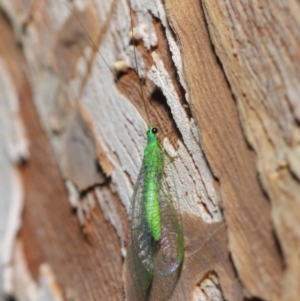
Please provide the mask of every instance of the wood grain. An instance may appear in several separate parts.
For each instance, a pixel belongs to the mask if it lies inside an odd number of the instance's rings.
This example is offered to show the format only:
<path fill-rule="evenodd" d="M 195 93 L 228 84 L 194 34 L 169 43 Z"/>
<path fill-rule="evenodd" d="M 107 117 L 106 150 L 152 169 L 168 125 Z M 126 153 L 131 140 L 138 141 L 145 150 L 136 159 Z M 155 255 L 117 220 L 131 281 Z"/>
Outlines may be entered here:
<path fill-rule="evenodd" d="M 215 176 L 218 178 L 224 211 L 225 219 L 228 229 L 229 248 L 238 274 L 249 295 L 263 298 L 269 300 L 280 300 L 280 284 L 282 269 L 280 257 L 273 234 L 270 212 L 270 206 L 267 199 L 263 193 L 259 183 L 253 154 L 246 142 L 242 131 L 236 105 L 220 64 L 217 58 L 209 36 L 202 6 L 199 1 L 186 1 L 184 4 L 180 1 L 165 2 L 171 23 L 182 47 L 185 76 L 186 76 L 191 97 L 192 111 L 199 126 L 202 144 L 206 156 Z M 181 14 L 175 13 L 180 10 Z"/>
<path fill-rule="evenodd" d="M 298 283 L 295 279 L 299 279 L 299 242 L 298 228 L 299 224 L 299 190 L 298 163 L 299 127 L 298 123 L 299 101 L 299 23 L 299 3 L 295 1 L 281 2 L 277 1 L 255 2 L 247 2 L 237 5 L 230 1 L 224 3 L 220 1 L 203 1 L 210 35 L 238 105 L 240 116 L 246 137 L 256 154 L 256 165 L 263 188 L 270 198 L 272 219 L 277 237 L 283 254 L 286 267 L 283 281 L 282 300 L 298 300 L 300 289 Z M 219 17 L 227 20 L 221 23 Z"/>
<path fill-rule="evenodd" d="M 23 263 L 28 267 L 27 276 L 41 289 L 46 265 L 65 300 L 163 300 L 246 300 L 254 298 L 271 301 L 298 301 L 300 293 L 299 226 L 300 135 L 299 126 L 299 40 L 300 6 L 296 0 L 285 1 L 181 0 L 149 1 L 134 0 L 130 6 L 128 1 L 110 0 L 44 1 L 0 0 L 0 5 L 9 22 L 0 27 L 1 40 L 0 53 L 2 62 L 8 67 L 20 107 L 20 119 L 26 126 L 30 148 L 30 159 L 18 149 L 14 149 L 20 160 L 12 160 L 10 168 L 22 174 L 25 206 L 22 228 L 14 253 L 19 254 L 13 267 L 16 272 Z M 126 260 L 128 214 L 133 187 L 141 164 L 147 122 L 159 126 L 159 137 L 166 151 L 174 155 L 175 178 L 180 196 L 185 238 L 185 257 L 181 269 L 166 279 L 155 278 L 149 291 L 140 293 L 134 290 Z M 137 39 L 133 42 L 128 35 L 131 29 L 130 10 Z M 122 62 L 126 71 L 121 73 L 114 69 L 115 62 Z M 15 286 L 15 296 L 22 296 Z M 49 300 L 56 300 L 54 291 Z M 133 44 L 137 47 L 135 59 Z M 15 166 L 24 161 L 23 167 Z"/>

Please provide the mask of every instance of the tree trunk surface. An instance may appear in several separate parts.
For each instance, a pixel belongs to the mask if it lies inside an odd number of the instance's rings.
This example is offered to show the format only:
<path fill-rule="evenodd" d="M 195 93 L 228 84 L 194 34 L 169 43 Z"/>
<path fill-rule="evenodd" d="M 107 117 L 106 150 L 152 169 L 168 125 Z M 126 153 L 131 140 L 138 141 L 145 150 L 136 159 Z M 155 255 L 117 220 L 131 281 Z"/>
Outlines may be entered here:
<path fill-rule="evenodd" d="M 245 300 L 298 301 L 300 294 L 300 7 L 299 1 L 167 0 L 75 0 L 0 0 L 0 167 L 0 300 L 32 301 L 47 300 L 148 300 L 241 301 Z M 157 125 L 160 141 L 166 153 L 171 157 L 184 232 L 184 258 L 182 267 L 168 277 L 154 276 L 148 291 L 137 291 L 133 283 L 127 257 L 131 198 L 142 162 L 148 124 Z"/>

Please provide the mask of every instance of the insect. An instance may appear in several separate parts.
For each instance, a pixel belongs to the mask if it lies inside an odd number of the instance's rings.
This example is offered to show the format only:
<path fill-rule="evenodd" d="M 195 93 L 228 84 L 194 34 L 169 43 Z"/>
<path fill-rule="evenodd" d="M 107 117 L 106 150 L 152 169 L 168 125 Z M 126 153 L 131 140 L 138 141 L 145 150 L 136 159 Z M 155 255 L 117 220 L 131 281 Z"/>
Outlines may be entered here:
<path fill-rule="evenodd" d="M 130 239 L 129 262 L 135 285 L 138 290 L 144 290 L 148 288 L 153 276 L 168 276 L 178 269 L 182 262 L 184 242 L 181 221 L 176 203 L 178 199 L 175 200 L 176 196 L 172 196 L 165 178 L 166 165 L 171 163 L 170 159 L 164 153 L 156 135 L 158 131 L 156 127 L 149 124 L 147 134 L 147 144 L 145 148 L 143 162 L 134 189 L 130 213 L 131 220 L 130 225 Z"/>
<path fill-rule="evenodd" d="M 166 277 L 174 273 L 181 265 L 183 258 L 184 241 L 181 218 L 179 210 L 179 203 L 172 173 L 172 160 L 164 151 L 157 136 L 158 128 L 150 124 L 147 107 L 142 87 L 142 83 L 140 79 L 140 96 L 144 104 L 148 119 L 147 142 L 141 167 L 134 188 L 130 211 L 129 234 L 128 261 L 130 270 L 135 286 L 139 290 L 146 290 L 154 277 Z M 135 44 L 133 42 L 136 70 L 139 75 Z M 133 28 L 132 21 L 132 13 L 130 8 L 131 28 Z"/>
<path fill-rule="evenodd" d="M 165 154 L 156 135 L 158 131 L 157 127 L 148 124 L 147 137 L 147 143 L 145 149 L 142 163 L 137 180 L 134 187 L 130 211 L 129 244 L 129 265 L 135 285 L 138 290 L 145 290 L 149 287 L 153 276 L 167 276 L 175 272 L 182 263 L 184 246 L 184 242 L 182 226 L 177 195 L 173 177 L 169 177 L 169 181 L 172 181 L 173 195 L 171 192 L 166 180 L 167 175 L 166 171 L 172 162 L 169 157 Z M 142 87 L 141 79 L 140 82 L 140 95 L 143 101 L 148 121 L 150 120 Z M 135 45 L 134 46 L 134 54 L 136 69 L 139 74 L 138 68 Z M 132 12 L 130 8 L 131 27 L 133 36 L 133 29 Z"/>

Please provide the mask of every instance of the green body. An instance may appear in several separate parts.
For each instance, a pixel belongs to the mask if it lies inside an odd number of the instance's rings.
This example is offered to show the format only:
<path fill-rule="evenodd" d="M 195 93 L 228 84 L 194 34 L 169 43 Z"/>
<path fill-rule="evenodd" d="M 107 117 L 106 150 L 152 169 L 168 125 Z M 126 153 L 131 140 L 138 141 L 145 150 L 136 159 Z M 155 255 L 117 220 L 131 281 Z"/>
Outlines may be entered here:
<path fill-rule="evenodd" d="M 181 218 L 179 208 L 179 200 L 176 192 L 176 188 L 172 174 L 173 167 L 172 163 L 162 150 L 159 142 L 156 136 L 157 130 L 155 127 L 149 125 L 147 133 L 147 143 L 144 153 L 143 163 L 140 169 L 138 177 L 135 184 L 130 212 L 131 217 L 128 256 L 129 264 L 135 285 L 138 290 L 145 290 L 149 287 L 153 276 L 168 276 L 178 269 L 182 262 L 184 246 L 184 241 Z M 166 181 L 166 175 L 168 178 L 168 184 Z M 172 188 L 172 195 L 170 189 Z"/>
<path fill-rule="evenodd" d="M 149 126 L 147 133 L 147 144 L 144 153 L 143 164 L 146 168 L 144 189 L 143 192 L 143 199 L 146 218 L 147 223 L 150 230 L 153 238 L 157 241 L 161 238 L 161 218 L 160 214 L 159 193 L 161 183 L 161 179 L 163 171 L 163 154 L 158 140 L 152 126 Z"/>

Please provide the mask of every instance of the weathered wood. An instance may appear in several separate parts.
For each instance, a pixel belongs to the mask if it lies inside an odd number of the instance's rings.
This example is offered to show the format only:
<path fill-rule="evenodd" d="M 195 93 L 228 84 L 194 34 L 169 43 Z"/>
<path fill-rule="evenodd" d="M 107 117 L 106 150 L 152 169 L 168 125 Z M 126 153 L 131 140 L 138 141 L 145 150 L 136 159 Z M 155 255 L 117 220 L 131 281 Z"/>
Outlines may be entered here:
<path fill-rule="evenodd" d="M 284 276 L 281 280 L 282 288 L 281 300 L 297 300 L 300 292 L 299 281 L 299 246 L 299 224 L 300 220 L 299 211 L 299 181 L 297 165 L 298 158 L 299 128 L 297 123 L 299 103 L 299 27 L 299 3 L 295 1 L 286 2 L 268 1 L 261 3 L 247 2 L 242 5 L 236 5 L 219 1 L 203 1 L 210 35 L 225 72 L 233 93 L 236 98 L 246 138 L 256 153 L 257 168 L 263 189 L 270 198 L 272 219 L 277 238 L 283 255 L 286 268 Z M 227 21 L 219 28 L 221 15 Z M 219 38 L 222 31 L 222 39 Z"/>
<path fill-rule="evenodd" d="M 2 222 L 0 230 L 8 233 L 0 242 L 6 249 L 0 253 L 5 268 L 0 267 L 0 281 L 4 277 L 6 286 L 0 288 L 0 293 L 13 295 L 19 300 L 121 300 L 242 300 L 255 297 L 267 300 L 297 300 L 300 292 L 299 276 L 299 149 L 298 144 L 299 96 L 299 4 L 292 0 L 287 3 L 276 1 L 253 2 L 177 0 L 134 0 L 130 2 L 118 0 L 37 1 L 29 2 L 0 0 L 0 5 L 11 25 L 2 17 L 0 25 L 0 51 L 2 97 L 0 105 L 6 117 L 0 123 L 1 149 L 10 149 L 9 156 L 0 154 L 3 165 L 2 177 L 12 188 L 0 190 L 0 205 L 2 209 L 9 204 L 20 204 L 9 208 L 11 222 Z M 185 257 L 181 270 L 166 279 L 154 278 L 150 292 L 136 292 L 131 280 L 126 258 L 128 214 L 133 187 L 141 164 L 147 123 L 157 124 L 160 138 L 167 152 L 174 156 L 175 176 L 180 198 L 185 238 Z M 137 59 L 130 36 L 131 28 L 130 9 L 132 13 Z M 22 220 L 21 234 L 16 238 L 17 224 Z M 116 62 L 126 70 L 118 73 Z M 22 219 L 20 213 L 23 202 L 25 207 Z M 140 83 L 146 102 L 141 98 Z"/>
<path fill-rule="evenodd" d="M 191 104 L 200 128 L 201 141 L 214 175 L 218 178 L 224 210 L 225 220 L 228 227 L 229 248 L 239 276 L 243 284 L 250 295 L 269 300 L 278 300 L 280 296 L 280 285 L 282 266 L 273 233 L 270 216 L 270 207 L 266 198 L 263 193 L 259 184 L 253 155 L 244 140 L 234 100 L 220 64 L 214 52 L 204 18 L 203 8 L 198 1 L 191 1 L 184 3 L 185 10 L 181 1 L 167 1 L 167 8 L 170 13 L 170 18 L 182 46 L 185 73 L 190 89 Z M 183 13 L 177 15 L 175 11 L 182 11 Z"/>

